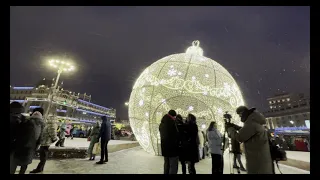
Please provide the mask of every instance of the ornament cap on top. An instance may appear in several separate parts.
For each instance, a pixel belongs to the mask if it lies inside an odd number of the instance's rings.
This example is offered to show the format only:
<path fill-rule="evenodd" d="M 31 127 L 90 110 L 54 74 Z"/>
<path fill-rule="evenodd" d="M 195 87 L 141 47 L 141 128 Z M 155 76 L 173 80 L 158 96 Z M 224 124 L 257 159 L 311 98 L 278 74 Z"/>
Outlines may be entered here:
<path fill-rule="evenodd" d="M 196 40 L 192 42 L 192 46 L 191 46 L 186 50 L 186 54 L 198 55 L 203 56 L 203 51 L 201 47 L 198 45 L 200 45 L 200 41 L 198 40 Z"/>

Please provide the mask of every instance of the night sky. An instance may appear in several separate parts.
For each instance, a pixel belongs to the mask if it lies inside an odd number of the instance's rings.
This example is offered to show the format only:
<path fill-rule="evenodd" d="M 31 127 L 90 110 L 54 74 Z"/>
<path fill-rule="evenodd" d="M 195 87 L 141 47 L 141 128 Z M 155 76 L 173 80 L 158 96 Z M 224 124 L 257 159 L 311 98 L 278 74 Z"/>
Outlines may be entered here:
<path fill-rule="evenodd" d="M 280 92 L 300 92 L 310 95 L 310 7 L 290 7 L 10 7 L 10 84 L 16 86 L 32 86 L 45 77 L 49 79 L 56 77 L 56 71 L 47 66 L 47 59 L 51 57 L 66 57 L 76 64 L 76 72 L 62 74 L 61 79 L 64 83 L 64 89 L 82 93 L 86 92 L 92 95 L 92 102 L 103 106 L 116 108 L 118 118 L 128 119 L 127 107 L 123 105 L 129 98 L 133 84 L 143 70 L 158 59 L 171 54 L 184 52 L 191 44 L 193 40 L 199 40 L 205 56 L 215 60 L 226 68 L 236 80 L 242 91 L 247 105 L 256 107 L 261 111 L 267 109 L 266 98 Z"/>

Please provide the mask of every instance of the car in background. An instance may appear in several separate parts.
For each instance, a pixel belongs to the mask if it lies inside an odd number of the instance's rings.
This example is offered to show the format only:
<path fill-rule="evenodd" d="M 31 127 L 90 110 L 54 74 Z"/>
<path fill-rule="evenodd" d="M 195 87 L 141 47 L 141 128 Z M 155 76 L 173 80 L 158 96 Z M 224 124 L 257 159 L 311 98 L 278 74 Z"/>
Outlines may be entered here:
<path fill-rule="evenodd" d="M 77 128 L 74 128 L 72 135 L 73 133 L 73 137 L 86 138 L 87 136 L 87 131 Z"/>

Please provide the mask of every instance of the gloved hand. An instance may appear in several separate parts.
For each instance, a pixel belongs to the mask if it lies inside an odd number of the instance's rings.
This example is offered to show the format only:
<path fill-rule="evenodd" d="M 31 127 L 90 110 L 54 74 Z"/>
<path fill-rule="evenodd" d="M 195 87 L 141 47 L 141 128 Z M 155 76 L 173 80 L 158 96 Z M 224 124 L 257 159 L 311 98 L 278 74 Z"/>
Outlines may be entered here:
<path fill-rule="evenodd" d="M 229 122 L 226 122 L 225 125 L 225 129 L 227 130 L 229 128 L 234 127 L 234 124 Z"/>
<path fill-rule="evenodd" d="M 241 129 L 242 127 L 235 124 L 233 126 L 237 131 Z"/>

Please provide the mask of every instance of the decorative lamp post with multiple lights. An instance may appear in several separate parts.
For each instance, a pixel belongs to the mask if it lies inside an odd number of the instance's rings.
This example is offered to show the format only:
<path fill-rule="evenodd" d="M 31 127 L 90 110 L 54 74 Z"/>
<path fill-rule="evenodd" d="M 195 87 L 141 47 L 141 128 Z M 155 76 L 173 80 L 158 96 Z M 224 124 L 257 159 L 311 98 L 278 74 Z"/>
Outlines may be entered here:
<path fill-rule="evenodd" d="M 58 70 L 57 72 L 57 76 L 55 80 L 55 83 L 53 87 L 51 93 L 50 91 L 49 97 L 50 101 L 47 109 L 45 115 L 46 118 L 48 114 L 52 104 L 53 97 L 57 91 L 58 82 L 60 78 L 62 72 L 69 72 L 74 70 L 74 66 L 68 62 L 63 61 L 59 60 L 55 60 L 53 59 L 49 61 L 49 65 L 54 68 Z"/>

